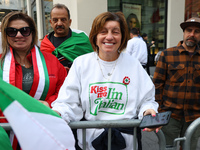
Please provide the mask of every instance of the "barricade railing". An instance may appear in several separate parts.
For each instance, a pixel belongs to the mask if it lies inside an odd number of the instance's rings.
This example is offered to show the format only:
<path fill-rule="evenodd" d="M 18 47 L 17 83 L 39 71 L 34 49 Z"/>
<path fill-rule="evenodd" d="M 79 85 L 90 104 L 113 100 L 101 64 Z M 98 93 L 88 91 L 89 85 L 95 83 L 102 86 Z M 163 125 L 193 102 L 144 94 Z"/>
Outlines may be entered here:
<path fill-rule="evenodd" d="M 175 150 L 177 143 L 177 142 L 182 141 L 183 141 L 183 150 L 191 150 L 190 147 L 191 140 L 192 136 L 198 127 L 200 127 L 200 118 L 198 118 L 192 122 L 187 129 L 185 133 L 185 136 L 184 137 L 176 138 L 174 141 L 174 149 L 172 150 Z"/>
<path fill-rule="evenodd" d="M 122 120 L 96 121 L 84 121 L 70 122 L 69 125 L 72 129 L 82 129 L 83 131 L 83 150 L 86 150 L 86 129 L 91 128 L 108 128 L 108 150 L 111 150 L 111 128 L 115 128 L 122 127 L 120 128 L 127 127 L 138 127 L 141 121 L 142 120 L 136 119 L 132 119 L 134 120 Z M 177 142 L 181 141 L 185 142 L 183 144 L 183 150 L 190 150 L 190 145 L 192 136 L 197 128 L 200 126 L 200 118 L 194 120 L 187 129 L 184 137 L 176 138 L 174 141 L 174 145 L 170 147 L 166 147 L 166 144 L 165 137 L 162 131 L 160 130 L 159 132 L 155 133 L 158 139 L 159 150 L 176 150 L 177 148 Z M 133 135 L 134 135 L 133 142 L 133 150 L 136 150 L 137 148 L 136 140 L 137 134 L 136 128 L 134 128 Z M 7 131 L 12 130 L 12 129 L 9 123 L 0 123 L 0 127 L 1 126 Z"/>
<path fill-rule="evenodd" d="M 108 150 L 111 150 L 111 128 L 115 128 L 122 127 L 120 128 L 127 127 L 135 127 L 133 133 L 134 138 L 133 139 L 133 150 L 136 150 L 137 148 L 136 139 L 137 141 L 137 132 L 136 127 L 138 127 L 141 121 L 142 120 L 136 119 L 132 119 L 134 120 L 121 120 L 97 121 L 84 121 L 70 122 L 69 125 L 72 129 L 82 129 L 83 131 L 83 150 L 86 150 L 86 129 L 91 128 L 108 128 Z M 159 133 L 154 133 L 156 134 L 158 138 L 159 150 L 165 150 L 165 148 L 166 144 L 164 135 L 162 131 L 157 132 Z M 12 130 L 9 124 L 7 123 L 0 123 L 1 126 L 6 130 Z"/>
<path fill-rule="evenodd" d="M 183 141 L 183 148 L 181 149 L 186 150 L 191 150 L 190 147 L 191 140 L 192 136 L 198 127 L 200 127 L 200 117 L 198 118 L 191 123 L 187 129 L 185 133 L 184 137 L 176 138 L 174 141 L 174 142 L 173 146 L 166 148 L 166 150 L 176 150 L 177 148 L 177 143 Z"/>
<path fill-rule="evenodd" d="M 190 150 L 190 146 L 191 138 L 193 134 L 196 130 L 199 126 L 200 128 L 200 118 L 197 119 L 191 123 L 189 127 L 187 129 L 185 135 L 185 140 L 183 150 Z"/>

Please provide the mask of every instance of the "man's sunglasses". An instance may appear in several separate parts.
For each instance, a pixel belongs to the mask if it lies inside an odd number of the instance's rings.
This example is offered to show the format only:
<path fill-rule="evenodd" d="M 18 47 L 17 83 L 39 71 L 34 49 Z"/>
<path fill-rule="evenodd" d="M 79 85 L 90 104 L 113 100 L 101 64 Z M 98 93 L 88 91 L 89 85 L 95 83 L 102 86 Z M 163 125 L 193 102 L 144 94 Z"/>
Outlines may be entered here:
<path fill-rule="evenodd" d="M 10 27 L 9 27 L 5 29 L 6 33 L 9 37 L 15 37 L 17 35 L 18 31 L 25 37 L 26 37 L 30 35 L 32 31 L 31 27 L 23 27 L 19 29 L 14 28 Z"/>

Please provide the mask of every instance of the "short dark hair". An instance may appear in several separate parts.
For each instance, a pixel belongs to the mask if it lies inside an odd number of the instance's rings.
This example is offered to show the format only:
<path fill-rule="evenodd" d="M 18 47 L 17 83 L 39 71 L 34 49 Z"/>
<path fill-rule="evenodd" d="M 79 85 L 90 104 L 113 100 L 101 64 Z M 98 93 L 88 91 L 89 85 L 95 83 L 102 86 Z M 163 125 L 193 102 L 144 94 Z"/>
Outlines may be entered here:
<path fill-rule="evenodd" d="M 54 8 L 63 9 L 63 8 L 66 9 L 66 10 L 68 14 L 68 19 L 70 19 L 70 12 L 68 8 L 68 7 L 63 4 L 60 4 L 58 3 L 52 6 L 54 7 L 51 9 L 51 13 Z M 50 12 L 50 16 L 51 18 L 51 14 Z"/>
<path fill-rule="evenodd" d="M 131 30 L 130 28 L 130 33 L 132 33 L 134 35 L 138 35 L 138 29 L 136 28 L 132 28 Z"/>
<path fill-rule="evenodd" d="M 141 37 L 143 38 L 148 36 L 147 35 L 146 33 L 145 33 L 143 33 Z"/>

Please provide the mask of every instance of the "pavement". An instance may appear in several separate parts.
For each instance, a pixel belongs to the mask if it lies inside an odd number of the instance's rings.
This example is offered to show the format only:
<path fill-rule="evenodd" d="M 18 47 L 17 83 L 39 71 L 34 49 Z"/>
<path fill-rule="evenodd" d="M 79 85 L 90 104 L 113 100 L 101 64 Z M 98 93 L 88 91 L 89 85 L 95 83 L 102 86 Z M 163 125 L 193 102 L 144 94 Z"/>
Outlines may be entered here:
<path fill-rule="evenodd" d="M 142 133 L 142 149 L 145 150 L 159 150 L 159 147 L 157 135 L 156 136 L 155 132 L 149 132 L 141 131 Z M 150 74 L 153 76 L 155 70 L 155 66 L 151 66 L 150 69 Z M 198 142 L 197 149 L 195 150 L 200 150 L 200 137 Z M 177 147 L 177 150 L 178 150 L 179 147 Z"/>

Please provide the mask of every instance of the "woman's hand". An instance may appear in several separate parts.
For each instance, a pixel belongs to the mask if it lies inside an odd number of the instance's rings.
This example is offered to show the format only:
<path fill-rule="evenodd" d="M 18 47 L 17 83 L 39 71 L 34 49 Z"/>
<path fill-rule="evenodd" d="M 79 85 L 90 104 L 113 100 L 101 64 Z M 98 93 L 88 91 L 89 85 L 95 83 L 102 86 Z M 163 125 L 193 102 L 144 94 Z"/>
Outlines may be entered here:
<path fill-rule="evenodd" d="M 155 117 L 156 116 L 156 112 L 152 109 L 148 109 L 143 113 L 144 117 L 146 115 L 152 115 L 152 117 Z M 160 127 L 154 128 L 144 128 L 143 131 L 146 131 L 151 132 L 152 131 L 156 131 L 156 134 L 162 127 L 161 125 Z"/>
<path fill-rule="evenodd" d="M 45 101 L 39 100 L 39 102 L 40 102 L 46 106 L 50 108 L 49 104 Z"/>
<path fill-rule="evenodd" d="M 52 111 L 55 111 L 60 117 L 61 115 L 58 111 L 54 110 Z"/>
<path fill-rule="evenodd" d="M 39 100 L 41 103 L 50 108 L 49 104 L 45 101 Z M 54 110 L 52 111 L 55 111 L 60 117 L 61 115 L 58 111 Z"/>
<path fill-rule="evenodd" d="M 156 133 L 163 127 L 161 126 L 157 128 L 145 128 L 141 131 L 148 131 L 146 132 L 156 131 Z"/>

